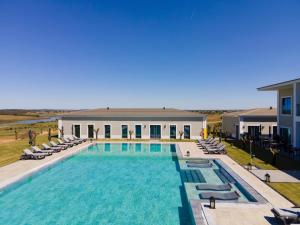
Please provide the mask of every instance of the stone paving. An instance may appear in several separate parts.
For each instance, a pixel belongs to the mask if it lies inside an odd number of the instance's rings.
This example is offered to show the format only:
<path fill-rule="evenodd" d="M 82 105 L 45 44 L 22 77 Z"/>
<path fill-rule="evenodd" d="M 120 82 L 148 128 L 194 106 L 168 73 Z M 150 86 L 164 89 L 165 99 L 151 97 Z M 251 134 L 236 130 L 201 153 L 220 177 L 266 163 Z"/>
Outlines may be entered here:
<path fill-rule="evenodd" d="M 287 182 L 296 183 L 300 183 L 300 171 L 290 171 L 272 170 L 268 170 L 254 169 L 250 171 L 252 173 L 260 179 L 264 181 L 265 179 L 265 175 L 268 174 L 270 175 L 270 181 L 273 182 Z"/>
<path fill-rule="evenodd" d="M 196 225 L 201 225 L 205 224 L 214 225 L 257 225 L 278 224 L 278 220 L 277 222 L 270 210 L 274 207 L 284 207 L 288 208 L 294 206 L 294 205 L 255 176 L 226 155 L 204 154 L 202 150 L 199 149 L 195 143 L 191 143 L 187 144 L 183 143 L 179 143 L 180 149 L 183 159 L 200 158 L 216 158 L 220 159 L 247 183 L 250 185 L 268 201 L 263 204 L 250 203 L 246 204 L 240 203 L 216 203 L 216 209 L 211 209 L 199 200 L 200 201 L 193 201 L 193 212 L 196 213 Z M 190 157 L 186 157 L 186 151 L 190 151 Z M 202 209 L 202 213 L 198 211 Z"/>

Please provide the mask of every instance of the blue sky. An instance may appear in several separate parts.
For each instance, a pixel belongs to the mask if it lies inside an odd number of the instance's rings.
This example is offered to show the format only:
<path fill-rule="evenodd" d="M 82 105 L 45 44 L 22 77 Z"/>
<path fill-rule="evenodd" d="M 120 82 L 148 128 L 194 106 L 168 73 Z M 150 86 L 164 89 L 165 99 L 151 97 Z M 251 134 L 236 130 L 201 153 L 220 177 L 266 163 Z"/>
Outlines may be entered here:
<path fill-rule="evenodd" d="M 209 1 L 146 0 L 126 1 L 122 0 L 108 1 L 29 1 L 0 1 L 0 108 L 75 108 L 116 107 L 172 107 L 190 109 L 209 109 L 267 107 L 276 103 L 276 93 L 256 92 L 256 87 L 299 77 L 300 73 L 300 1 L 253 0 L 245 1 Z"/>

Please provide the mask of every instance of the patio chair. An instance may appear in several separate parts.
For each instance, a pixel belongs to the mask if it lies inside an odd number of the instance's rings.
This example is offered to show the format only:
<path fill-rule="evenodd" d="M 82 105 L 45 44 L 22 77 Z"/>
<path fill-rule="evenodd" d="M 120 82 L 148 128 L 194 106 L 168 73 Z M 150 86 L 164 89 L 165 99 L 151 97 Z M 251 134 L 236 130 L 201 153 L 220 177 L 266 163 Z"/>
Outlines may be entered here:
<path fill-rule="evenodd" d="M 196 185 L 196 189 L 199 190 L 205 190 L 222 191 L 230 191 L 232 187 L 231 186 L 229 183 L 225 183 L 227 184 L 222 184 L 218 185 L 214 184 L 200 184 Z"/>
<path fill-rule="evenodd" d="M 55 152 L 52 150 L 43 150 L 39 148 L 36 146 L 31 146 L 31 150 L 32 149 L 34 153 L 45 153 L 49 155 L 51 155 Z"/>
<path fill-rule="evenodd" d="M 294 223 L 299 223 L 300 221 L 300 208 L 272 208 L 271 211 L 277 219 L 281 220 L 285 225 L 287 224 Z"/>
<path fill-rule="evenodd" d="M 34 153 L 28 149 L 24 149 L 20 159 L 22 160 L 25 159 L 41 159 L 45 158 L 48 154 L 44 153 Z"/>
<path fill-rule="evenodd" d="M 237 193 L 239 192 L 233 191 L 235 192 L 204 192 L 199 194 L 200 198 L 203 199 L 211 199 L 209 198 L 213 197 L 217 200 L 236 200 L 241 196 Z"/>

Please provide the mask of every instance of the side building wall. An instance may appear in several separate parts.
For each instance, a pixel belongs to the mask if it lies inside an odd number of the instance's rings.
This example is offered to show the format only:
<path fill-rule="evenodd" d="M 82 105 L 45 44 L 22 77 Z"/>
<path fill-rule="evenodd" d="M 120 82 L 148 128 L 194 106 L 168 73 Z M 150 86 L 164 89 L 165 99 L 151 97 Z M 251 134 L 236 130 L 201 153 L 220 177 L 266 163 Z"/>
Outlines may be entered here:
<path fill-rule="evenodd" d="M 228 134 L 232 137 L 237 138 L 236 135 L 236 125 L 239 125 L 239 117 L 229 116 L 223 116 L 222 121 L 222 130 L 223 132 Z"/>

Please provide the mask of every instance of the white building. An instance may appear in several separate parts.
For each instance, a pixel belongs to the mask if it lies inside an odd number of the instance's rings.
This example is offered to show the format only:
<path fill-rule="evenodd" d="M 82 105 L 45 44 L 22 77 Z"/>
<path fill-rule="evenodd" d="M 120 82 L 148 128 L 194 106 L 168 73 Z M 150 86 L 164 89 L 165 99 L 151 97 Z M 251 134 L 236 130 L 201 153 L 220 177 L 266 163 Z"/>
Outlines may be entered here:
<path fill-rule="evenodd" d="M 175 109 L 169 109 L 165 108 L 157 109 L 120 109 L 106 108 L 104 109 L 95 109 L 75 112 L 61 116 L 58 122 L 59 129 L 63 128 L 65 137 L 74 134 L 75 136 L 85 138 L 96 138 L 96 130 L 98 130 L 98 138 L 112 138 L 116 139 L 125 138 L 142 139 L 199 139 L 201 135 L 206 134 L 206 116 L 199 113 Z"/>

